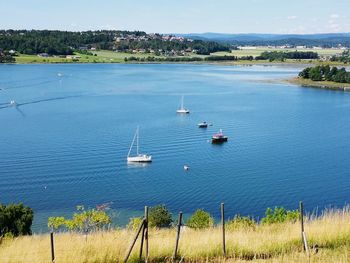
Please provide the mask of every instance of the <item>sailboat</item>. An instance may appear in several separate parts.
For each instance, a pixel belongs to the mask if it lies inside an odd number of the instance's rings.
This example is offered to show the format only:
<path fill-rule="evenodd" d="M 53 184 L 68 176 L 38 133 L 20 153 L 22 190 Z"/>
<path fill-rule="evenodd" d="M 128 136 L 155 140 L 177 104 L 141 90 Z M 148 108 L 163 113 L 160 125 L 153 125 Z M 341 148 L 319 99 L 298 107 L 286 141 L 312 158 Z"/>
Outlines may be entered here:
<path fill-rule="evenodd" d="M 129 162 L 152 162 L 152 156 L 150 155 L 144 154 L 140 154 L 139 151 L 139 127 L 137 127 L 133 140 L 128 153 L 127 160 Z M 137 147 L 136 155 L 132 156 L 130 155 L 133 147 L 135 143 L 135 139 L 136 141 L 136 149 Z"/>
<path fill-rule="evenodd" d="M 186 114 L 190 113 L 190 111 L 188 109 L 184 108 L 184 96 L 182 96 L 181 101 L 181 107 L 176 111 L 177 113 Z"/>

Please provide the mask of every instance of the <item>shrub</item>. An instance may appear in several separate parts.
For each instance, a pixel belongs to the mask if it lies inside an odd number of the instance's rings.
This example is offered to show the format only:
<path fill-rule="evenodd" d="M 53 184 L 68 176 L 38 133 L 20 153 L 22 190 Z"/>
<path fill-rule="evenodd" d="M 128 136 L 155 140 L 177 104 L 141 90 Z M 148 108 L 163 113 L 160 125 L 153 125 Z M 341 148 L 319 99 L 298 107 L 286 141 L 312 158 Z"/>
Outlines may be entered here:
<path fill-rule="evenodd" d="M 7 236 L 11 235 L 15 236 L 31 234 L 31 227 L 33 219 L 33 210 L 28 207 L 24 207 L 22 203 L 17 204 L 11 204 L 7 206 L 0 204 L 0 236 Z"/>
<path fill-rule="evenodd" d="M 256 225 L 254 220 L 248 217 L 243 217 L 239 215 L 237 215 L 233 218 L 226 222 L 226 228 L 227 230 L 246 229 L 255 229 Z"/>
<path fill-rule="evenodd" d="M 287 210 L 282 207 L 275 207 L 273 211 L 271 208 L 267 208 L 265 214 L 265 216 L 261 221 L 262 224 L 270 224 L 277 223 L 290 222 L 294 222 L 298 220 L 300 214 L 298 210 Z"/>
<path fill-rule="evenodd" d="M 186 226 L 190 227 L 191 228 L 200 229 L 207 228 L 213 226 L 214 222 L 213 218 L 210 215 L 210 214 L 201 209 L 197 209 L 194 214 L 191 215 L 186 222 Z"/>
<path fill-rule="evenodd" d="M 72 219 L 66 219 L 63 217 L 50 217 L 48 220 L 48 225 L 52 230 L 57 229 L 62 226 L 66 227 L 68 230 L 79 231 L 86 233 L 95 230 L 101 229 L 105 226 L 109 224 L 111 221 L 110 217 L 106 213 L 105 211 L 90 209 L 92 210 L 85 210 L 83 206 L 77 206 L 77 211 L 79 212 L 74 213 Z"/>
<path fill-rule="evenodd" d="M 166 205 L 157 205 L 159 206 L 152 207 L 150 208 L 149 213 L 149 226 L 152 227 L 160 227 L 158 228 L 165 227 L 170 227 L 172 223 L 173 222 L 171 213 L 169 212 L 165 206 Z"/>
<path fill-rule="evenodd" d="M 133 217 L 129 219 L 129 224 L 128 222 L 127 228 L 131 230 L 136 230 L 139 226 L 143 218 L 141 217 Z"/>

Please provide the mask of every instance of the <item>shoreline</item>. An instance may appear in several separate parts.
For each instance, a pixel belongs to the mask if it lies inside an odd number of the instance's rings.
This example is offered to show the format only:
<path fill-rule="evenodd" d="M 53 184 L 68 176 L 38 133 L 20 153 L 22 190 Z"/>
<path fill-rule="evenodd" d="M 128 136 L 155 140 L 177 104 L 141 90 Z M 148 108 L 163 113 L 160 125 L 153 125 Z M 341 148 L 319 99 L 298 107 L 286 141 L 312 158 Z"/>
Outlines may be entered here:
<path fill-rule="evenodd" d="M 315 88 L 322 89 L 334 90 L 348 92 L 350 91 L 350 84 L 348 83 L 342 83 L 327 81 L 313 81 L 309 79 L 303 79 L 299 77 L 294 77 L 292 78 L 283 80 L 283 82 L 296 85 L 303 87 Z"/>

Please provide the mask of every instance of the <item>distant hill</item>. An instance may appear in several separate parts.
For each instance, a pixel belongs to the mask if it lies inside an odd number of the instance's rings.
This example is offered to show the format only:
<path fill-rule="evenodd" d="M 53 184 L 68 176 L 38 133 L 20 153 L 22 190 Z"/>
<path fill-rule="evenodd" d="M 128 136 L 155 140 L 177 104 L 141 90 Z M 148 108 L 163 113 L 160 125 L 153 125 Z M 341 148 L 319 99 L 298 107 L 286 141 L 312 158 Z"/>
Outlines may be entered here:
<path fill-rule="evenodd" d="M 175 35 L 193 39 L 206 40 L 228 43 L 236 45 L 282 45 L 286 44 L 293 45 L 304 45 L 308 46 L 317 45 L 321 46 L 330 47 L 335 46 L 341 44 L 341 45 L 350 47 L 350 33 L 335 33 L 313 34 L 259 34 L 255 33 L 247 34 L 236 34 L 214 33 L 201 33 L 179 34 L 175 34 Z"/>

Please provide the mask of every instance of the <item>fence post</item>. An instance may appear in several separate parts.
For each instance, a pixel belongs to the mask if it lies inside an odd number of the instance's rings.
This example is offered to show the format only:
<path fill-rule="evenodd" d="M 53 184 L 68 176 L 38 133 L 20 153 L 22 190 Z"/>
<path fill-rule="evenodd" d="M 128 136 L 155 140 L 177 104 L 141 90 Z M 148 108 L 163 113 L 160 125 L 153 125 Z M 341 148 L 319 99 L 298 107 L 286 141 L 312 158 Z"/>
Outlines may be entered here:
<path fill-rule="evenodd" d="M 145 219 L 143 219 L 141 223 L 133 240 L 129 247 L 128 251 L 123 260 L 124 263 L 127 262 L 128 259 L 131 253 L 133 248 L 140 233 L 142 228 L 144 228 L 145 223 Z"/>
<path fill-rule="evenodd" d="M 55 261 L 54 245 L 54 234 L 52 230 L 50 234 L 51 246 L 51 262 L 54 263 Z"/>
<path fill-rule="evenodd" d="M 141 237 L 141 242 L 140 247 L 139 258 L 141 261 L 142 255 L 143 246 L 145 231 L 145 225 L 143 224 L 142 232 Z"/>
<path fill-rule="evenodd" d="M 144 226 L 145 230 L 144 236 L 145 242 L 145 263 L 148 263 L 149 252 L 148 235 L 148 229 L 149 231 L 148 224 L 148 206 L 145 206 L 145 216 L 144 214 L 145 222 Z"/>
<path fill-rule="evenodd" d="M 223 256 L 226 257 L 226 253 L 225 236 L 225 220 L 224 207 L 224 203 L 221 203 L 221 217 L 222 233 L 222 242 Z"/>
<path fill-rule="evenodd" d="M 303 214 L 304 216 L 304 210 L 303 203 L 301 200 L 299 203 L 300 223 L 301 221 L 301 239 L 303 247 L 303 250 L 307 252 L 308 254 L 308 247 L 305 233 L 304 228 L 304 219 Z"/>
<path fill-rule="evenodd" d="M 176 240 L 175 247 L 173 255 L 173 262 L 176 259 L 177 255 L 178 244 L 179 242 L 180 234 L 182 222 L 182 212 L 180 212 L 178 218 L 177 231 Z"/>

